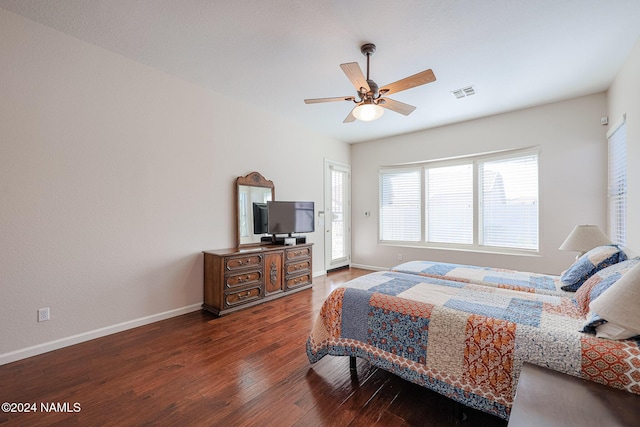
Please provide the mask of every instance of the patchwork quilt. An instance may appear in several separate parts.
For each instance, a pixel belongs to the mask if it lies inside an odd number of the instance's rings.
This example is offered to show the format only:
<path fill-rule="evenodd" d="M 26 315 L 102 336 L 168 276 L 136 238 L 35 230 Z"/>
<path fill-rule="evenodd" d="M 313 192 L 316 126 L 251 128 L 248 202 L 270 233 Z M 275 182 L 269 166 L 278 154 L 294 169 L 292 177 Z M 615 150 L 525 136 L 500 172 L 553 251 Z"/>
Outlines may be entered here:
<path fill-rule="evenodd" d="M 572 294 L 560 289 L 564 284 L 559 276 L 548 275 L 495 268 L 427 261 L 410 261 L 391 268 L 392 271 L 414 274 L 469 283 L 473 283 L 502 288 L 535 293 L 568 296 Z"/>
<path fill-rule="evenodd" d="M 534 293 L 395 272 L 376 272 L 354 279 L 332 292 L 323 304 L 306 344 L 307 356 L 312 364 L 327 355 L 360 357 L 368 360 L 374 365 L 447 396 L 468 406 L 508 419 L 522 364 L 528 362 L 579 377 L 640 394 L 640 343 L 634 340 L 612 341 L 579 332 L 586 320 L 571 298 Z"/>

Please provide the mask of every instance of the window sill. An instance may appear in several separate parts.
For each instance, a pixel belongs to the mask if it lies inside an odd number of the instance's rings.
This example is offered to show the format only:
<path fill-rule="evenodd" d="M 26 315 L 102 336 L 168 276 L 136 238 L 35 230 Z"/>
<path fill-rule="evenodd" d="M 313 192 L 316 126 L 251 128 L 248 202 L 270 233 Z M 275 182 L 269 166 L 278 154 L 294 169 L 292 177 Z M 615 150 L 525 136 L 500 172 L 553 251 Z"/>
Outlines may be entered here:
<path fill-rule="evenodd" d="M 397 242 L 379 241 L 378 244 L 382 246 L 398 247 L 420 249 L 437 250 L 463 252 L 502 255 L 530 257 L 541 257 L 539 251 L 518 249 L 488 247 L 480 246 L 463 246 L 440 244 L 421 244 L 417 243 L 413 244 L 408 242 Z"/>

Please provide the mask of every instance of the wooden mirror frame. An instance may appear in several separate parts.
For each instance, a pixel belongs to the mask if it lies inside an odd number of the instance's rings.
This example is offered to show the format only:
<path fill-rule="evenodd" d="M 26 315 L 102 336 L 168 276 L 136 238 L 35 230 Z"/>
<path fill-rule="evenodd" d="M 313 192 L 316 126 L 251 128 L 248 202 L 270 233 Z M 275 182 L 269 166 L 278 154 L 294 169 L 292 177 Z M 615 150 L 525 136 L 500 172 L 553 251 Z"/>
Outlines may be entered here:
<path fill-rule="evenodd" d="M 240 215 L 240 187 L 243 186 L 263 188 L 271 188 L 271 200 L 275 200 L 275 188 L 274 183 L 270 180 L 268 180 L 258 172 L 253 171 L 245 176 L 237 177 L 236 182 L 235 208 L 236 220 L 236 237 L 237 247 L 243 247 L 260 245 L 264 243 L 259 241 L 243 242 L 241 240 L 240 226 L 241 222 Z"/>

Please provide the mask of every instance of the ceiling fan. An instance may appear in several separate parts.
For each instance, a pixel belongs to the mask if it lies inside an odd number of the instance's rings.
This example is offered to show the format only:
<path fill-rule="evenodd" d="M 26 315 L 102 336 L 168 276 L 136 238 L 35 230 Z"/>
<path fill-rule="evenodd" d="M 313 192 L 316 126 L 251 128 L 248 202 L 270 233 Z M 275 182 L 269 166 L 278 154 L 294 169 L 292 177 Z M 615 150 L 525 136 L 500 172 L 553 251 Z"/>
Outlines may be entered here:
<path fill-rule="evenodd" d="M 432 82 L 436 80 L 433 70 L 429 69 L 387 85 L 380 88 L 369 76 L 369 59 L 376 49 L 375 45 L 370 42 L 361 46 L 361 53 L 367 57 L 367 71 L 366 78 L 357 62 L 341 64 L 340 66 L 357 91 L 357 97 L 349 96 L 326 98 L 304 99 L 305 104 L 309 104 L 340 101 L 351 101 L 357 104 L 345 119 L 343 123 L 350 123 L 358 119 L 364 121 L 370 121 L 378 119 L 384 112 L 383 108 L 391 110 L 406 116 L 412 113 L 417 107 L 384 97 L 385 96 Z"/>

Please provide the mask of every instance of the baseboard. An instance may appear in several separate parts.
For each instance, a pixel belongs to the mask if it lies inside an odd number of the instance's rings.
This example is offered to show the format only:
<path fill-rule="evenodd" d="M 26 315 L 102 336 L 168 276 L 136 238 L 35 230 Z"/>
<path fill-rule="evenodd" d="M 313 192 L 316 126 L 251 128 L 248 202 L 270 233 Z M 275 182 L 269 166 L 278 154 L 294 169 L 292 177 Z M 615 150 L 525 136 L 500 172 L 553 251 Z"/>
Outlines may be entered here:
<path fill-rule="evenodd" d="M 0 354 L 0 365 L 6 364 L 73 345 L 112 334 L 181 315 L 193 312 L 201 309 L 202 303 L 192 305 L 188 306 L 121 323 L 75 335 L 7 353 Z"/>
<path fill-rule="evenodd" d="M 375 271 L 385 271 L 390 269 L 386 267 L 369 266 L 367 265 L 355 264 L 351 264 L 351 267 Z"/>
<path fill-rule="evenodd" d="M 192 312 L 200 310 L 203 304 L 199 303 L 188 306 L 121 323 L 75 335 L 7 353 L 0 354 L 0 366 L 30 357 L 45 353 L 87 341 L 130 329 Z M 351 267 L 377 271 L 388 270 L 385 268 L 354 264 Z M 312 277 L 318 277 L 326 274 L 325 270 L 313 272 Z"/>

